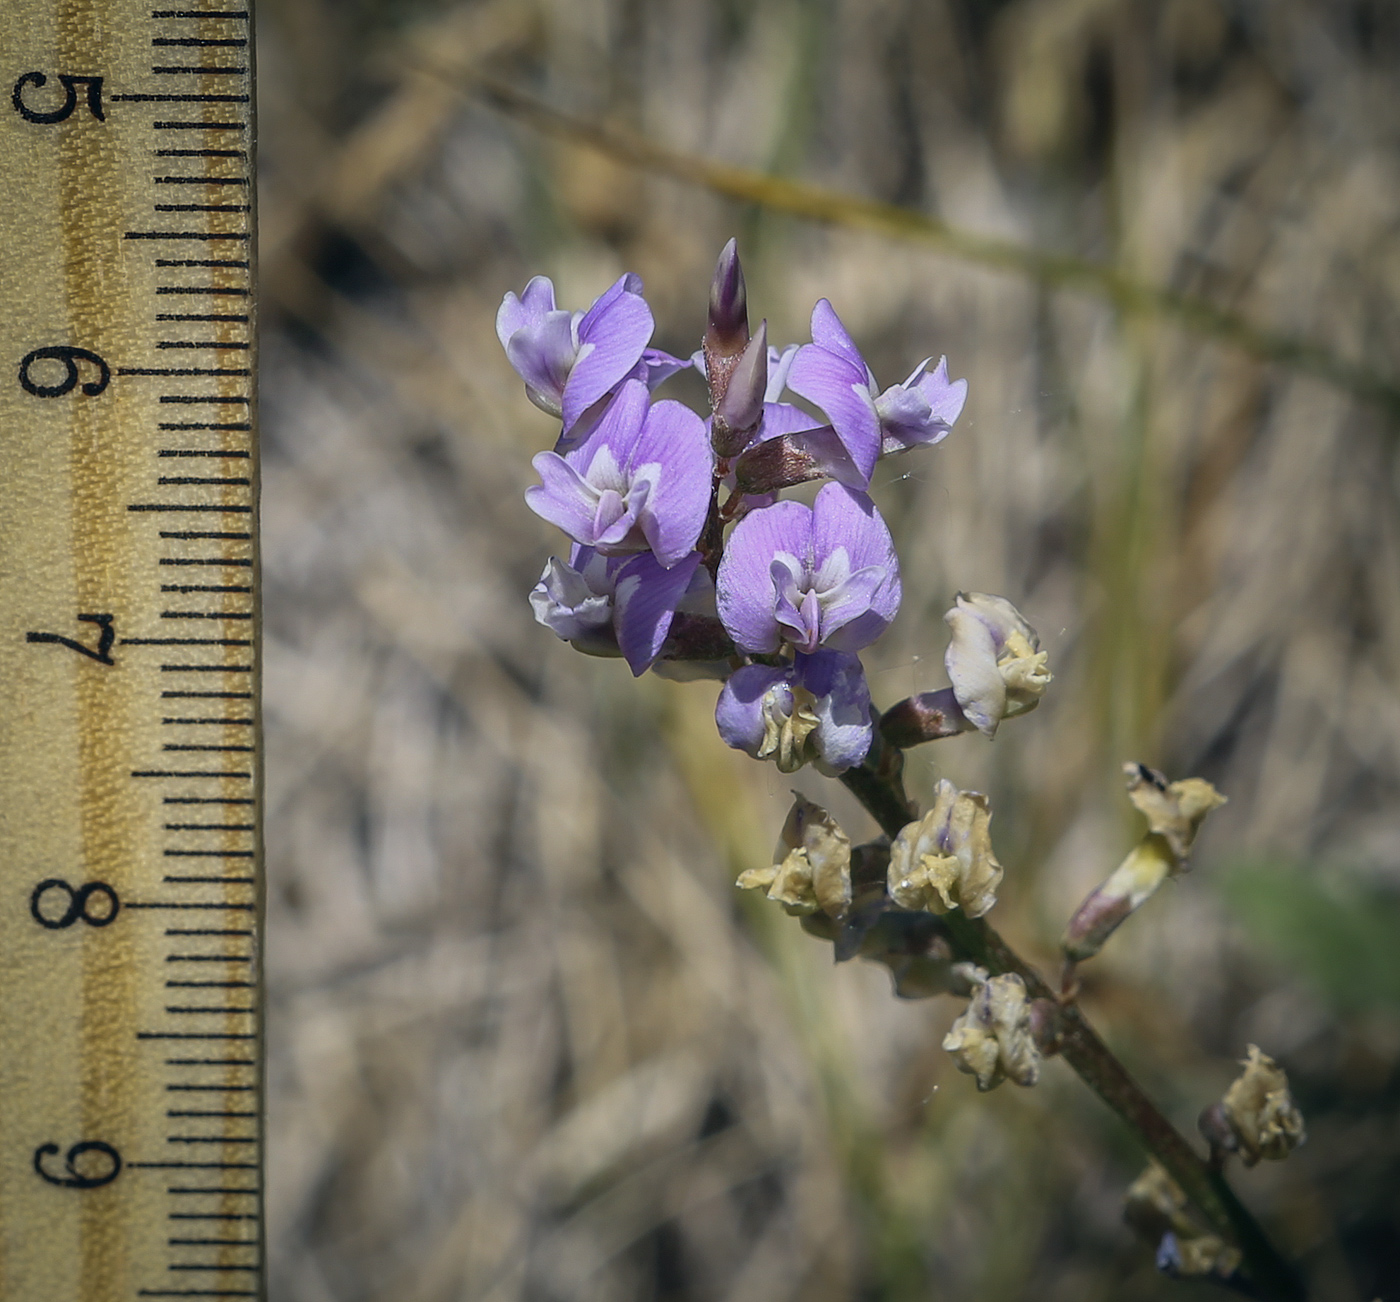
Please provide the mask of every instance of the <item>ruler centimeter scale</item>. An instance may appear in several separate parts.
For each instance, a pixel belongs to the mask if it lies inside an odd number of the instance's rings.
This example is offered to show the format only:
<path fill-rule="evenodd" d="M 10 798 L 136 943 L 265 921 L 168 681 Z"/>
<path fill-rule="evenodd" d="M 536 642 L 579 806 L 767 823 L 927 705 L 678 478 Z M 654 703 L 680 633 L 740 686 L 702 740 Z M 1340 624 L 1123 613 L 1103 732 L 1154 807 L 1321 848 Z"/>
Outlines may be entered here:
<path fill-rule="evenodd" d="M 0 943 L 0 1302 L 106 1302 L 143 1298 L 262 1298 L 261 803 L 254 300 L 253 43 L 247 0 L 2 0 L 0 4 Z"/>

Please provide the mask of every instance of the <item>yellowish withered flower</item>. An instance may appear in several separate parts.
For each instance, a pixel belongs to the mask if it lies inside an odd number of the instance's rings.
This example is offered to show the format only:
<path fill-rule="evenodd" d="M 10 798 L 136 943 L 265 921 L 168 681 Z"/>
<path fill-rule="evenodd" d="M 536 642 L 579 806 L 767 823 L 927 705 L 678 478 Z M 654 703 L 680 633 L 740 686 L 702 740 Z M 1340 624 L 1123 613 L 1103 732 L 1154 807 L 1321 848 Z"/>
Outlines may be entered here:
<path fill-rule="evenodd" d="M 1032 1036 L 1030 1008 L 1024 981 L 1013 973 L 993 977 L 980 984 L 973 994 L 966 1010 L 954 1023 L 941 1045 L 952 1055 L 959 1070 L 975 1076 L 979 1091 L 990 1091 L 1007 1078 L 1021 1086 L 1032 1086 L 1038 1081 L 1041 1056 Z"/>
<path fill-rule="evenodd" d="M 782 904 L 791 914 L 822 912 L 834 917 L 844 914 L 851 902 L 851 843 L 847 835 L 823 808 L 795 793 L 794 803 L 784 824 L 770 866 L 744 872 L 736 883 L 742 889 L 765 889 L 768 898 Z"/>
<path fill-rule="evenodd" d="M 1172 853 L 1184 866 L 1200 826 L 1206 815 L 1227 802 L 1227 798 L 1217 791 L 1212 784 L 1202 778 L 1189 778 L 1169 783 L 1163 775 L 1141 764 L 1131 762 L 1124 765 L 1129 797 L 1134 805 L 1148 820 L 1150 833 L 1163 837 Z"/>
<path fill-rule="evenodd" d="M 1051 681 L 1046 652 L 1041 652 L 1038 635 L 1012 604 L 1003 597 L 975 592 L 957 594 L 955 606 L 943 616 L 953 633 L 944 657 L 956 702 L 968 720 L 988 737 L 994 736 L 1002 719 L 1033 710 Z"/>
<path fill-rule="evenodd" d="M 904 909 L 942 914 L 959 907 L 971 917 L 981 917 L 994 905 L 1003 870 L 992 850 L 989 831 L 991 813 L 988 799 L 978 792 L 961 792 L 945 778 L 939 782 L 934 805 L 922 819 L 904 826 L 891 845 L 887 884 L 892 899 Z"/>
<path fill-rule="evenodd" d="M 1201 1231 L 1188 1213 L 1186 1195 L 1161 1166 L 1154 1161 L 1127 1190 L 1124 1218 L 1157 1249 L 1159 1265 L 1170 1269 L 1173 1274 L 1192 1276 L 1213 1275 L 1228 1279 L 1238 1270 L 1242 1261 L 1241 1253 L 1218 1236 Z"/>
<path fill-rule="evenodd" d="M 781 705 L 782 692 L 771 692 L 766 695 L 762 707 L 763 739 L 757 752 L 757 759 L 773 758 L 780 772 L 791 774 L 816 757 L 816 749 L 807 742 L 820 723 L 811 693 L 799 685 L 791 687 L 792 709 L 786 712 Z"/>
<path fill-rule="evenodd" d="M 1246 1059 L 1241 1062 L 1245 1070 L 1230 1087 L 1223 1099 L 1224 1114 L 1238 1141 L 1240 1154 L 1248 1167 L 1262 1159 L 1281 1160 L 1306 1139 L 1303 1117 L 1291 1098 L 1286 1074 L 1273 1060 L 1251 1044 Z"/>

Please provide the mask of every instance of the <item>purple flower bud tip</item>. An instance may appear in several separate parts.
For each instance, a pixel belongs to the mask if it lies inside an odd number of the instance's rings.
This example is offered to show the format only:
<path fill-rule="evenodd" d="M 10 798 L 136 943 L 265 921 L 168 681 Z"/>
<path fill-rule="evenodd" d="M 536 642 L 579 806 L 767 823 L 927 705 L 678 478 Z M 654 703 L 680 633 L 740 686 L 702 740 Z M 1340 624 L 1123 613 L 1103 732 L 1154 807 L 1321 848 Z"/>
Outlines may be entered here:
<path fill-rule="evenodd" d="M 768 354 L 766 319 L 753 336 L 730 372 L 723 396 L 715 409 L 712 427 L 712 439 L 717 455 L 728 458 L 739 454 L 748 444 L 754 431 L 764 416 L 765 397 L 768 381 Z"/>
<path fill-rule="evenodd" d="M 749 339 L 745 280 L 737 251 L 737 241 L 731 238 L 722 250 L 716 268 L 710 299 L 707 341 L 722 355 L 735 355 L 746 345 Z"/>

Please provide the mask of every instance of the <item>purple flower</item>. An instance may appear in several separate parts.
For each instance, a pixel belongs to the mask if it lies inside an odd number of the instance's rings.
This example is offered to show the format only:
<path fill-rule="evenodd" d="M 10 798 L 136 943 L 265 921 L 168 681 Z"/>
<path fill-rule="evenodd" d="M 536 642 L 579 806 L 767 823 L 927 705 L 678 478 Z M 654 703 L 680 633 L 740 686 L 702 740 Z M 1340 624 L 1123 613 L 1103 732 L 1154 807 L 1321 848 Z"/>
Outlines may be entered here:
<path fill-rule="evenodd" d="M 539 275 L 531 280 L 520 297 L 508 292 L 497 314 L 497 334 L 512 366 L 524 380 L 530 399 L 545 412 L 562 419 L 566 436 L 585 413 L 628 377 L 643 380 L 652 388 L 685 363 L 647 345 L 655 328 L 651 310 L 641 295 L 642 281 L 631 272 L 617 280 L 585 313 L 556 309 L 553 282 Z"/>
<path fill-rule="evenodd" d="M 926 373 L 928 362 L 921 363 L 904 383 L 880 392 L 875 378 L 828 301 L 823 298 L 814 308 L 811 320 L 812 344 L 803 346 L 789 368 L 788 388 L 817 405 L 827 416 L 866 484 L 879 457 L 921 445 L 933 445 L 945 437 L 966 403 L 967 381 L 950 382 L 944 358 L 933 373 Z"/>
<path fill-rule="evenodd" d="M 734 527 L 717 574 L 717 602 L 720 618 L 737 645 L 753 653 L 772 653 L 786 640 L 799 652 L 810 654 L 822 647 L 851 653 L 873 642 L 891 622 L 902 598 L 898 564 L 890 533 L 869 498 L 840 484 L 828 484 L 819 492 L 811 509 L 795 501 L 780 501 L 749 513 Z"/>
<path fill-rule="evenodd" d="M 574 546 L 568 564 L 552 557 L 529 597 L 537 621 L 583 652 L 596 655 L 623 655 L 635 676 L 644 673 L 661 653 L 678 607 L 689 607 L 702 614 L 713 595 L 708 572 L 700 566 L 701 555 L 695 551 L 667 570 L 649 552 L 629 557 L 605 557 L 591 548 Z"/>
<path fill-rule="evenodd" d="M 670 569 L 691 552 L 705 523 L 711 492 L 713 458 L 701 418 L 678 402 L 662 401 L 650 405 L 645 383 L 627 379 L 583 444 L 565 455 L 544 451 L 532 461 L 543 482 L 526 490 L 526 503 L 541 517 L 557 525 L 576 542 L 609 556 L 651 550 L 663 567 Z"/>
<path fill-rule="evenodd" d="M 756 664 L 739 669 L 725 682 L 716 707 L 716 724 L 724 742 L 757 758 L 773 758 L 782 772 L 792 772 L 811 760 L 830 773 L 840 772 L 864 761 L 873 737 L 871 700 L 861 665 L 856 655 L 821 650 L 811 656 L 798 654 L 792 665 L 779 668 Z"/>

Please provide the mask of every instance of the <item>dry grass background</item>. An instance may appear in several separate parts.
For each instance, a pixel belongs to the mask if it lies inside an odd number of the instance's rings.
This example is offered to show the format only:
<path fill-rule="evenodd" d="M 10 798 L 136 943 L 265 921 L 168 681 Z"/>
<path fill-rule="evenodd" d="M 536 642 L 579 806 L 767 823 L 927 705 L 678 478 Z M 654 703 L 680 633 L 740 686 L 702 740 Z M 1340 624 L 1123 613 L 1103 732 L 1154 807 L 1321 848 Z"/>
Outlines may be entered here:
<path fill-rule="evenodd" d="M 729 234 L 740 235 L 754 306 L 778 340 L 802 340 L 812 301 L 829 295 L 887 384 L 931 351 L 972 382 L 968 410 L 945 446 L 884 471 L 876 490 L 905 558 L 905 607 L 870 663 L 878 703 L 942 684 L 943 611 L 957 587 L 1006 593 L 1040 629 L 1058 679 L 1043 707 L 989 744 L 967 736 L 910 755 L 917 793 L 943 774 L 991 793 L 1007 882 L 994 921 L 1047 965 L 1064 918 L 1135 835 L 1116 771 L 1126 757 L 1212 778 L 1232 799 L 1200 844 L 1196 869 L 1131 922 L 1090 970 L 1086 1002 L 1115 1045 L 1184 1128 L 1224 1086 L 1250 1040 L 1286 1063 L 1309 1121 L 1310 1143 L 1285 1165 L 1238 1174 L 1237 1187 L 1309 1273 L 1316 1299 L 1400 1298 L 1400 540 L 1395 417 L 1336 388 L 1154 321 L 909 245 L 748 208 L 542 138 L 422 70 L 433 59 L 483 67 L 563 108 L 705 155 L 919 208 L 971 229 L 1073 253 L 1207 298 L 1392 375 L 1400 363 L 1400 19 L 1376 0 L 262 0 L 260 40 L 270 917 L 270 1249 L 273 1295 L 289 1302 L 610 1299 L 1150 1299 L 1182 1296 L 1120 1223 L 1120 1195 L 1141 1164 L 1115 1120 L 1058 1064 L 1036 1089 L 980 1097 L 937 1048 L 953 1001 L 895 1002 L 882 969 L 846 964 L 730 884 L 771 849 L 790 783 L 722 746 L 712 729 L 713 686 L 631 681 L 622 664 L 582 658 L 533 624 L 524 597 L 557 539 L 523 507 L 530 457 L 553 437 L 504 361 L 492 330 L 501 294 L 543 271 L 579 306 L 629 268 L 645 278 L 662 346 L 687 354 L 699 338 L 712 259 Z M 873 828 L 831 782 L 803 772 L 796 784 L 865 837 Z"/>

